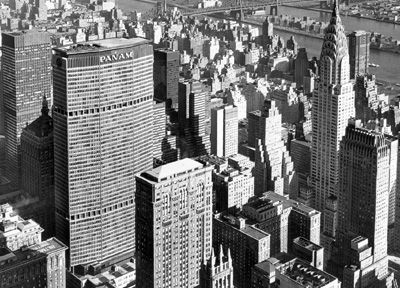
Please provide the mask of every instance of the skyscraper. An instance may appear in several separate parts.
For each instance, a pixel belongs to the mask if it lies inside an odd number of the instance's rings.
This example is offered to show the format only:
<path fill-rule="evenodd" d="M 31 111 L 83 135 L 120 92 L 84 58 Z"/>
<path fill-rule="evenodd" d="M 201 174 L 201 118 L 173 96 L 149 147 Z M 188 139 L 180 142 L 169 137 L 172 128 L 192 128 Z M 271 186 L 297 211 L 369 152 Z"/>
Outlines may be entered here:
<path fill-rule="evenodd" d="M 26 215 L 28 214 L 44 228 L 44 240 L 55 235 L 55 229 L 54 216 L 55 212 L 54 203 L 54 157 L 53 148 L 54 144 L 53 137 L 53 120 L 49 115 L 49 110 L 46 98 L 44 97 L 42 110 L 42 115 L 25 128 L 21 134 L 21 157 L 22 193 L 27 199 L 36 198 L 38 203 L 31 201 L 22 207 L 17 207 L 21 210 L 20 215 Z"/>
<path fill-rule="evenodd" d="M 231 105 L 228 105 L 215 108 L 211 110 L 211 154 L 221 157 L 225 156 L 227 157 L 238 153 L 238 108 Z"/>
<path fill-rule="evenodd" d="M 303 81 L 304 83 L 304 76 L 309 76 L 309 63 L 308 56 L 306 50 L 306 48 L 299 48 L 295 62 L 295 76 L 296 86 L 299 87 L 304 86 Z"/>
<path fill-rule="evenodd" d="M 348 50 L 346 37 L 342 23 L 339 14 L 337 3 L 335 2 L 330 22 L 328 26 L 324 37 L 320 59 L 320 63 L 319 78 L 316 83 L 313 95 L 312 116 L 311 184 L 315 190 L 315 209 L 322 212 L 324 216 L 326 201 L 330 195 L 337 196 L 338 173 L 338 161 L 340 142 L 345 133 L 349 118 L 355 115 L 353 85 L 350 81 L 350 71 Z M 334 231 L 335 227 L 329 230 L 325 226 L 333 224 L 323 220 L 321 243 L 323 247 L 329 246 L 334 239 L 327 231 Z M 325 259 L 329 259 L 329 255 L 325 255 Z"/>
<path fill-rule="evenodd" d="M 186 158 L 142 173 L 136 177 L 137 184 L 136 198 L 137 208 L 136 212 L 137 218 L 136 226 L 137 234 L 137 285 L 144 288 L 155 287 L 197 287 L 200 283 L 200 271 L 203 260 L 209 258 L 211 254 L 212 228 L 212 166 L 202 164 L 191 159 Z"/>
<path fill-rule="evenodd" d="M 134 174 L 152 168 L 152 150 L 153 138 L 148 130 L 153 124 L 152 114 L 153 102 L 153 49 L 147 40 L 139 38 L 125 39 L 120 38 L 93 41 L 78 45 L 55 48 L 53 58 L 54 110 L 53 114 L 54 128 L 56 223 L 56 235 L 69 246 L 69 267 L 96 262 L 111 265 L 122 258 L 132 257 L 135 247 L 135 206 L 134 201 L 135 181 Z"/>
<path fill-rule="evenodd" d="M 255 180 L 255 195 L 259 196 L 264 192 L 273 191 L 281 195 L 285 194 L 289 194 L 290 190 L 296 189 L 294 176 L 293 163 L 284 143 L 284 142 L 281 138 L 281 121 L 282 117 L 275 105 L 275 101 L 266 101 L 264 111 L 262 112 L 258 111 L 259 125 L 258 135 L 256 135 L 255 156 L 255 167 L 253 171 Z"/>
<path fill-rule="evenodd" d="M 178 114 L 181 128 L 184 135 L 187 146 L 187 153 L 189 157 L 195 157 L 211 153 L 210 152 L 210 136 L 206 130 L 206 102 L 210 95 L 210 93 L 202 82 L 198 81 L 186 81 L 179 83 L 179 107 Z"/>
<path fill-rule="evenodd" d="M 168 49 L 155 49 L 154 52 L 154 97 L 167 103 L 166 108 L 171 108 L 178 109 L 178 92 L 179 70 L 179 52 Z"/>
<path fill-rule="evenodd" d="M 12 182 L 14 187 L 20 185 L 21 162 L 20 161 L 20 136 L 23 128 L 38 118 L 42 107 L 42 99 L 43 95 L 48 96 L 49 104 L 50 108 L 52 104 L 51 91 L 51 43 L 49 33 L 30 30 L 15 32 L 2 32 L 2 48 L 3 54 L 1 63 L 3 76 L 4 119 L 6 142 L 6 177 Z"/>
<path fill-rule="evenodd" d="M 339 202 L 338 223 L 336 249 L 332 254 L 334 262 L 340 265 L 338 273 L 346 265 L 355 265 L 356 269 L 344 269 L 344 287 L 366 287 L 378 280 L 383 280 L 389 274 L 387 261 L 388 239 L 388 227 L 390 190 L 396 187 L 397 169 L 391 172 L 391 168 L 396 168 L 397 160 L 398 140 L 392 136 L 388 136 L 377 132 L 357 127 L 353 124 L 349 124 L 340 146 L 338 198 Z M 351 257 L 355 252 L 355 243 L 357 243 L 359 257 Z M 366 252 L 366 243 L 370 244 L 370 252 Z M 349 285 L 356 280 L 359 284 Z M 370 287 L 379 287 L 375 285 Z"/>
<path fill-rule="evenodd" d="M 348 45 L 349 50 L 350 74 L 350 79 L 355 79 L 359 76 L 364 76 L 362 75 L 368 74 L 368 70 L 370 49 L 370 39 L 371 33 L 364 31 L 355 31 L 348 35 L 349 42 Z"/>

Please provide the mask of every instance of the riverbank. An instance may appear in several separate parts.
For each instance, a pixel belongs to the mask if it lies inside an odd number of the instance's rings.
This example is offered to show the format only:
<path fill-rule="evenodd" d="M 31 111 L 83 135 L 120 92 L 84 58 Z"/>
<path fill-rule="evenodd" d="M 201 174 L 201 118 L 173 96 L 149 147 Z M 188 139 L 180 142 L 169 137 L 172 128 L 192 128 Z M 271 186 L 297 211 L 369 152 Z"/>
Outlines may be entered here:
<path fill-rule="evenodd" d="M 342 13 L 339 14 L 342 16 L 347 17 L 351 17 L 363 19 L 366 19 L 374 21 L 387 23 L 389 24 L 400 25 L 400 22 L 391 21 L 382 19 L 377 19 L 375 18 L 362 15 L 357 15 L 349 14 L 345 15 Z M 280 6 L 289 7 L 294 7 L 298 9 L 302 9 L 305 10 L 318 12 L 329 13 L 332 11 L 330 8 L 326 9 L 316 8 L 304 6 L 297 6 L 297 2 L 292 5 L 283 4 Z"/>

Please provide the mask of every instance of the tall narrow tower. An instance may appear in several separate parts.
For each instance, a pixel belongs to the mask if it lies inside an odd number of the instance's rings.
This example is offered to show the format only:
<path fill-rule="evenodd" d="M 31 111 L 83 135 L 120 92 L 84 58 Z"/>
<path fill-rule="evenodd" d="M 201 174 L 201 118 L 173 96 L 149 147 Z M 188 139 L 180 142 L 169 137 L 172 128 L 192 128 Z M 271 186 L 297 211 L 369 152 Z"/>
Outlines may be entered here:
<path fill-rule="evenodd" d="M 73 267 L 96 262 L 103 266 L 111 265 L 133 255 L 135 247 L 135 204 L 134 200 L 135 186 L 135 173 L 153 168 L 151 129 L 153 124 L 153 49 L 147 40 L 138 38 L 126 39 L 120 38 L 94 41 L 75 46 L 56 48 L 53 55 L 54 95 L 54 164 L 56 216 L 56 235 L 69 246 L 68 264 Z"/>
<path fill-rule="evenodd" d="M 49 34 L 46 32 L 32 31 L 25 31 L 2 33 L 2 48 L 3 54 L 1 68 L 3 75 L 2 79 L 4 103 L 4 127 L 6 139 L 6 177 L 16 186 L 20 186 L 21 172 L 21 162 L 20 139 L 22 129 L 39 117 L 42 106 L 42 99 L 43 95 L 49 96 L 49 108 L 52 104 L 51 81 L 51 43 Z"/>
<path fill-rule="evenodd" d="M 315 190 L 315 208 L 323 213 L 323 227 L 321 229 L 327 238 L 321 237 L 322 242 L 321 244 L 325 247 L 329 246 L 330 241 L 333 240 L 336 227 L 326 227 L 332 223 L 324 220 L 327 198 L 337 196 L 338 170 L 338 161 L 340 142 L 345 133 L 349 118 L 353 117 L 355 114 L 353 85 L 350 81 L 350 70 L 348 49 L 346 37 L 339 13 L 337 4 L 335 0 L 331 19 L 326 31 L 323 42 L 320 58 L 320 65 L 319 76 L 313 94 L 312 119 L 312 133 L 311 176 L 311 183 Z M 328 259 L 330 255 L 325 255 Z"/>

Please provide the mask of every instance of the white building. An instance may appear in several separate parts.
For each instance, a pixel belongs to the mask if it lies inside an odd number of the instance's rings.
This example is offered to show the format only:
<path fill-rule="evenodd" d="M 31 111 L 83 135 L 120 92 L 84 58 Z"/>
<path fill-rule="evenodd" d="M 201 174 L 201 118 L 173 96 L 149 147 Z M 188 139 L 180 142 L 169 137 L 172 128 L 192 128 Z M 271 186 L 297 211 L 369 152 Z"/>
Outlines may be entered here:
<path fill-rule="evenodd" d="M 227 101 L 229 105 L 232 105 L 238 108 L 238 120 L 241 120 L 247 118 L 247 102 L 245 97 L 236 85 L 232 88 L 233 89 L 228 90 L 227 97 Z"/>
<path fill-rule="evenodd" d="M 215 108 L 211 110 L 211 154 L 221 157 L 227 157 L 238 153 L 238 108 L 231 105 L 228 105 Z"/>

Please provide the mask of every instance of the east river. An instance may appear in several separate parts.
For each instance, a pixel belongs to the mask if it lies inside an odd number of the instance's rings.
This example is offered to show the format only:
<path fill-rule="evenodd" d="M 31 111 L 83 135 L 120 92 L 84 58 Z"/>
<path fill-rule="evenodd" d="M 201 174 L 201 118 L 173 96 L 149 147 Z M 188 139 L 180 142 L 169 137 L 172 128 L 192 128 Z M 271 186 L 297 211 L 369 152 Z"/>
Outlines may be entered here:
<path fill-rule="evenodd" d="M 400 54 L 385 51 L 371 50 L 370 57 L 370 62 L 381 66 L 377 68 L 370 67 L 370 72 L 377 75 L 377 79 L 384 80 L 394 83 L 400 83 Z M 340 16 L 345 27 L 346 31 L 363 30 L 370 31 L 374 31 L 400 40 L 400 25 L 355 17 L 345 16 Z M 307 16 L 318 21 L 328 22 L 332 13 L 308 10 L 291 7 L 285 7 L 281 6 L 277 9 L 280 15 L 289 15 L 297 17 L 302 17 Z M 323 40 L 305 35 L 294 34 L 296 40 L 301 47 L 306 47 L 307 51 L 309 57 L 319 57 Z M 131 11 L 146 12 L 155 5 L 152 4 L 129 0 L 117 0 L 119 8 L 126 12 Z M 281 35 L 285 40 L 289 39 L 292 33 L 276 29 L 275 33 Z"/>

